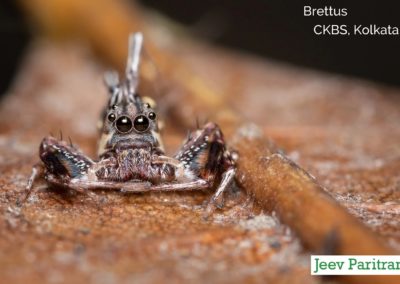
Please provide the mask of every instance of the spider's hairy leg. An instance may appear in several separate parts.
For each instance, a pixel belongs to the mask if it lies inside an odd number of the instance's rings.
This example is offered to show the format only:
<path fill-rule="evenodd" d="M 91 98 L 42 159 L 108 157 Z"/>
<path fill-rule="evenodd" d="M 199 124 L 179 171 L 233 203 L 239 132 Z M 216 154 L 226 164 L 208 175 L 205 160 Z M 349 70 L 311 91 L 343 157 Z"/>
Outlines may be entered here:
<path fill-rule="evenodd" d="M 33 167 L 31 176 L 26 187 L 27 192 L 22 202 L 23 203 L 27 200 L 32 192 L 35 179 L 43 174 L 46 179 L 51 176 L 52 178 L 57 180 L 57 184 L 66 187 L 68 187 L 69 180 L 87 175 L 89 169 L 94 163 L 91 159 L 84 155 L 80 150 L 66 142 L 55 138 L 51 136 L 48 136 L 43 139 L 40 145 L 39 151 L 39 155 L 42 162 L 37 164 Z"/>
<path fill-rule="evenodd" d="M 88 170 L 94 163 L 90 158 L 86 156 L 78 149 L 74 146 L 69 145 L 69 143 L 57 139 L 49 136 L 43 139 L 40 145 L 39 151 L 39 155 L 45 167 L 46 172 L 52 174 L 56 177 L 60 179 L 69 179 L 78 177 L 87 174 Z"/>
<path fill-rule="evenodd" d="M 18 199 L 16 203 L 17 206 L 21 206 L 27 201 L 31 194 L 33 190 L 33 186 L 36 180 L 39 176 L 43 175 L 44 169 L 43 164 L 39 162 L 32 167 L 32 170 L 31 175 L 29 178 L 26 185 L 25 190 L 26 194 L 25 195 L 22 199 Z"/>
<path fill-rule="evenodd" d="M 216 187 L 216 190 L 206 210 L 210 213 L 217 207 L 222 207 L 223 201 L 223 192 L 230 187 L 234 179 L 235 173 L 235 164 L 231 154 L 226 148 L 222 132 L 216 123 L 209 122 L 202 128 L 194 131 L 190 134 L 178 153 L 175 155 L 175 159 L 179 160 L 188 173 L 193 175 L 193 179 L 201 179 L 207 181 L 212 186 Z"/>
<path fill-rule="evenodd" d="M 165 183 L 154 185 L 149 182 L 145 182 L 137 180 L 125 182 L 107 181 L 92 181 L 80 179 L 74 179 L 69 182 L 68 187 L 75 189 L 85 188 L 86 189 L 101 189 L 99 188 L 119 190 L 124 193 L 160 192 L 179 191 L 204 190 L 208 188 L 209 184 L 205 181 L 200 179 L 193 181 L 187 182 Z M 47 180 L 56 184 L 57 180 L 53 178 L 52 180 L 49 179 Z"/>

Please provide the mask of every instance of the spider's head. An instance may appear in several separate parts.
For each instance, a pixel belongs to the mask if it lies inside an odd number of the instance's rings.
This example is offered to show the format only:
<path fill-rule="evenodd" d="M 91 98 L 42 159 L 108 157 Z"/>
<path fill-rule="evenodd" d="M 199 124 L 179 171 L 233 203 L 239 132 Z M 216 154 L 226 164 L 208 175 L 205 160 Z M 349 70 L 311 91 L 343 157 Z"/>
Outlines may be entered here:
<path fill-rule="evenodd" d="M 139 65 L 140 53 L 143 39 L 141 33 L 135 33 L 130 36 L 129 45 L 129 53 L 126 74 L 126 79 L 121 82 L 117 72 L 106 72 L 104 79 L 110 95 L 108 104 L 103 114 L 102 133 L 98 153 L 100 155 L 106 151 L 120 147 L 132 147 L 159 148 L 163 151 L 158 131 L 157 116 L 154 109 L 138 95 L 137 90 L 139 75 L 138 69 Z"/>

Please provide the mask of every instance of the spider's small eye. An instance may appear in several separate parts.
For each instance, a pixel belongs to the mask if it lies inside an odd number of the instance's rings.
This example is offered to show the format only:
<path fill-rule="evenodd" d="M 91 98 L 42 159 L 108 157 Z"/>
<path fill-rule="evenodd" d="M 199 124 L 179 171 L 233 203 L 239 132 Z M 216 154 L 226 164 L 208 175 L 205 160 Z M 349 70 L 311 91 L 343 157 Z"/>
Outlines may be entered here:
<path fill-rule="evenodd" d="M 149 103 L 145 103 L 144 106 L 147 108 L 151 108 L 150 104 Z"/>
<path fill-rule="evenodd" d="M 111 122 L 115 121 L 116 117 L 114 113 L 112 113 L 108 115 L 108 120 Z"/>
<path fill-rule="evenodd" d="M 149 119 L 154 120 L 156 118 L 156 114 L 154 112 L 150 112 L 148 115 Z"/>
<path fill-rule="evenodd" d="M 116 104 L 112 105 L 111 109 L 112 108 L 114 111 L 117 107 L 117 106 Z"/>

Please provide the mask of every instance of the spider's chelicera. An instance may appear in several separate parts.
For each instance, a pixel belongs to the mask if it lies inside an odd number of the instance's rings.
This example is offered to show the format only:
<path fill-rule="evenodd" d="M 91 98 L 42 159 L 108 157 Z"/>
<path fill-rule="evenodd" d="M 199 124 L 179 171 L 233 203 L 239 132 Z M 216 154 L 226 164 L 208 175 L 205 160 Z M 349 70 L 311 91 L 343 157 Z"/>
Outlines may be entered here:
<path fill-rule="evenodd" d="M 109 72 L 105 74 L 105 82 L 110 94 L 109 100 L 103 114 L 97 159 L 93 160 L 85 155 L 73 145 L 50 136 L 44 138 L 40 145 L 39 155 L 42 162 L 33 168 L 33 173 L 28 182 L 26 200 L 32 190 L 35 178 L 40 174 L 44 176 L 48 183 L 85 192 L 95 188 L 116 189 L 128 192 L 167 191 L 180 191 L 215 188 L 215 192 L 209 204 L 208 210 L 212 210 L 222 200 L 222 194 L 233 181 L 235 174 L 235 164 L 231 154 L 226 148 L 222 133 L 219 127 L 214 123 L 209 122 L 201 128 L 191 132 L 177 154 L 172 157 L 166 157 L 160 135 L 156 111 L 138 95 L 137 90 L 139 75 L 139 64 L 142 45 L 142 34 L 136 33 L 130 36 L 129 43 L 129 52 L 125 80 L 120 81 L 117 72 Z"/>

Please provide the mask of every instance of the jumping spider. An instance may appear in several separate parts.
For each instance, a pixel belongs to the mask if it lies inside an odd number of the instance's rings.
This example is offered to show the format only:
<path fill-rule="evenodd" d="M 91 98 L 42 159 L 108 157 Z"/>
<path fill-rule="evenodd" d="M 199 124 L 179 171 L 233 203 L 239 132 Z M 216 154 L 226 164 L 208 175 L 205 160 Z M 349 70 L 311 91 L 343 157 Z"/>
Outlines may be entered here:
<path fill-rule="evenodd" d="M 85 155 L 71 143 L 59 140 L 51 136 L 45 137 L 40 144 L 39 154 L 42 162 L 35 166 L 28 182 L 26 200 L 30 195 L 34 181 L 38 175 L 42 175 L 49 184 L 60 186 L 88 193 L 95 188 L 116 189 L 126 192 L 174 191 L 202 190 L 217 187 L 206 210 L 212 212 L 216 206 L 221 205 L 222 195 L 235 178 L 235 163 L 231 154 L 226 148 L 222 132 L 215 123 L 208 123 L 201 128 L 191 132 L 178 153 L 173 158 L 165 155 L 159 131 L 156 111 L 138 95 L 137 90 L 139 75 L 139 64 L 143 38 L 141 32 L 130 35 L 129 42 L 129 52 L 126 71 L 126 80 L 120 81 L 117 72 L 107 72 L 104 77 L 110 96 L 104 111 L 97 160 L 93 160 Z"/>

